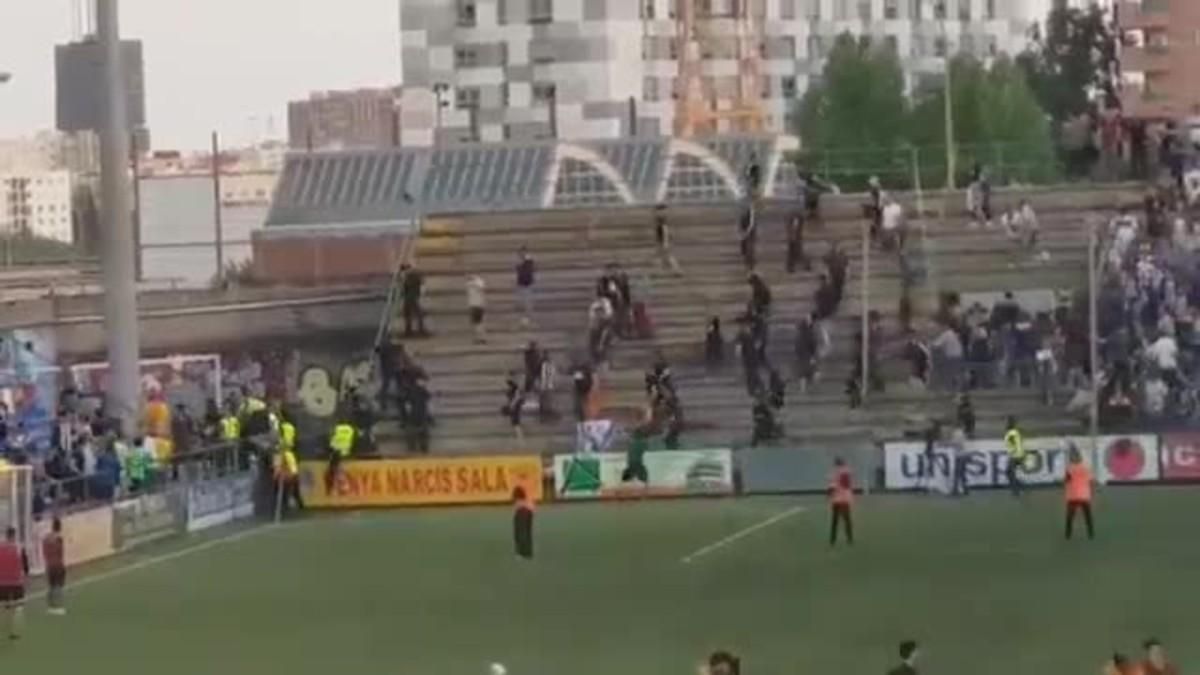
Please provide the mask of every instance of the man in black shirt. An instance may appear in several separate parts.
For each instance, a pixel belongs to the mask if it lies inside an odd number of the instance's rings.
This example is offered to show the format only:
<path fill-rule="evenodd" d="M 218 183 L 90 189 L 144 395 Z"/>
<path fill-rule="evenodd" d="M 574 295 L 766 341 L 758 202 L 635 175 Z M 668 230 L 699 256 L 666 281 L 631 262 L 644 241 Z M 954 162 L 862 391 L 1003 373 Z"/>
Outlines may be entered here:
<path fill-rule="evenodd" d="M 748 276 L 748 282 L 750 289 L 751 295 L 749 307 L 749 314 L 750 318 L 761 317 L 765 317 L 769 315 L 772 298 L 772 294 L 767 284 L 756 271 L 751 271 Z"/>
<path fill-rule="evenodd" d="M 430 429 L 434 422 L 429 405 L 431 394 L 422 382 L 417 380 L 408 388 L 407 399 L 409 407 L 408 423 L 405 429 L 407 443 L 409 452 L 413 453 L 428 454 L 430 443 Z"/>
<path fill-rule="evenodd" d="M 675 275 L 681 275 L 682 271 L 676 259 L 671 252 L 671 239 L 665 204 L 658 204 L 655 209 L 654 222 L 654 234 L 660 266 L 665 269 L 670 269 Z"/>
<path fill-rule="evenodd" d="M 520 250 L 518 263 L 515 270 L 516 274 L 516 285 L 519 303 L 522 313 L 522 325 L 528 325 L 532 318 L 534 307 L 535 261 L 523 245 Z"/>
<path fill-rule="evenodd" d="M 789 274 L 794 273 L 798 266 L 807 271 L 811 271 L 811 262 L 805 253 L 804 245 L 805 214 L 802 209 L 798 209 L 788 220 L 787 237 L 786 270 Z"/>
<path fill-rule="evenodd" d="M 900 644 L 899 651 L 901 662 L 898 666 L 888 671 L 888 675 L 918 675 L 918 671 L 915 666 L 919 653 L 917 641 L 907 640 Z"/>
<path fill-rule="evenodd" d="M 421 303 L 423 288 L 423 275 L 406 262 L 402 267 L 401 291 L 402 297 L 402 309 L 405 326 L 405 336 L 411 337 L 414 333 L 414 324 L 416 328 L 415 333 L 423 336 L 428 334 L 426 328 L 424 320 L 424 313 Z"/>
<path fill-rule="evenodd" d="M 748 199 L 743 203 L 738 225 L 738 231 L 740 251 L 746 269 L 754 269 L 756 262 L 757 217 L 754 199 Z"/>
<path fill-rule="evenodd" d="M 761 364 L 759 351 L 750 330 L 744 325 L 739 331 L 735 339 L 742 361 L 748 395 L 756 396 L 761 389 L 761 381 L 759 375 L 759 368 Z"/>
<path fill-rule="evenodd" d="M 571 374 L 574 390 L 574 397 L 575 411 L 578 421 L 584 421 L 586 418 L 587 401 L 593 386 L 593 375 L 590 367 L 585 364 L 577 364 L 573 369 Z"/>
<path fill-rule="evenodd" d="M 840 303 L 843 297 L 849 261 L 837 242 L 833 242 L 824 259 L 828 271 L 828 275 L 834 291 L 834 309 Z"/>

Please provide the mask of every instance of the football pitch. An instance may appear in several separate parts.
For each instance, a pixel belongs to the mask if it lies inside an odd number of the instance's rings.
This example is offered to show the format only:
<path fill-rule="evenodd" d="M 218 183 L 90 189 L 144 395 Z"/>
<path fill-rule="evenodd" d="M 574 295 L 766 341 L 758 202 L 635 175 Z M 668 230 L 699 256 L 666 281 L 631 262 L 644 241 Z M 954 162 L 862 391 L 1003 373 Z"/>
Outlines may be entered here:
<path fill-rule="evenodd" d="M 34 598 L 24 640 L 0 643 L 0 673 L 40 675 L 386 674 L 483 675 L 491 662 L 502 662 L 512 675 L 691 675 L 702 655 L 721 647 L 742 655 L 744 675 L 828 673 L 881 674 L 893 663 L 896 642 L 911 637 L 923 643 L 923 674 L 1094 673 L 1113 648 L 1135 653 L 1143 637 L 1158 636 L 1186 672 L 1200 665 L 1200 490 L 1192 488 L 1114 488 L 1101 491 L 1097 503 L 1099 538 L 1063 542 L 1059 492 L 1032 493 L 1022 502 L 995 492 L 960 501 L 924 496 L 868 496 L 857 503 L 857 548 L 831 551 L 826 544 L 828 518 L 822 499 L 778 497 L 543 506 L 537 517 L 537 559 L 529 564 L 510 555 L 510 513 L 502 508 L 361 512 L 185 539 L 75 572 L 67 618 L 48 617 Z"/>

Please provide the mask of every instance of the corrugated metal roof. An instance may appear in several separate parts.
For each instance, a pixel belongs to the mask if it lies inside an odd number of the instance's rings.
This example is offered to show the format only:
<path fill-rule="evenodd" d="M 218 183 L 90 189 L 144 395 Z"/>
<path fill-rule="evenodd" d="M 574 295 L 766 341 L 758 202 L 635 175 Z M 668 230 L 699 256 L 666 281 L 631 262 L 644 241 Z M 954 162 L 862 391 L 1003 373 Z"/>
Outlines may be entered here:
<path fill-rule="evenodd" d="M 638 203 L 653 203 L 668 171 L 666 200 L 681 202 L 721 201 L 733 195 L 711 169 L 685 153 L 673 162 L 669 137 L 586 141 L 563 141 L 561 145 L 581 148 L 599 161 L 585 159 L 564 150 L 555 175 L 551 175 L 560 144 L 551 140 L 516 143 L 458 145 L 441 148 L 407 148 L 300 153 L 287 157 L 267 221 L 267 227 L 318 226 L 393 223 L 398 227 L 414 223 L 421 208 L 427 213 L 538 209 L 546 199 L 558 207 L 624 202 L 623 189 Z M 699 144 L 739 176 L 754 154 L 765 169 L 775 145 L 773 136 L 728 136 L 702 140 Z M 625 182 L 620 188 L 602 174 L 614 172 Z M 612 166 L 588 168 L 588 163 Z"/>

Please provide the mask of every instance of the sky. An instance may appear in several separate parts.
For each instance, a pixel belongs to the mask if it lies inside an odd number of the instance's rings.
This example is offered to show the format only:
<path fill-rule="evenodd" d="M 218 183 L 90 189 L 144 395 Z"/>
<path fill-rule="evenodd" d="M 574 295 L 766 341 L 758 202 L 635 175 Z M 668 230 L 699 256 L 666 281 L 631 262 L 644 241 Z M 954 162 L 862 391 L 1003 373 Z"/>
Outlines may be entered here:
<path fill-rule="evenodd" d="M 121 0 L 121 29 L 123 37 L 143 40 L 148 120 L 155 149 L 199 149 L 207 147 L 210 131 L 220 131 L 227 146 L 286 135 L 286 105 L 289 100 L 306 97 L 311 91 L 361 87 L 390 86 L 400 84 L 399 0 Z M 12 73 L 12 81 L 0 86 L 0 138 L 28 135 L 54 126 L 54 45 L 71 40 L 73 0 L 0 0 L 0 70 Z"/>

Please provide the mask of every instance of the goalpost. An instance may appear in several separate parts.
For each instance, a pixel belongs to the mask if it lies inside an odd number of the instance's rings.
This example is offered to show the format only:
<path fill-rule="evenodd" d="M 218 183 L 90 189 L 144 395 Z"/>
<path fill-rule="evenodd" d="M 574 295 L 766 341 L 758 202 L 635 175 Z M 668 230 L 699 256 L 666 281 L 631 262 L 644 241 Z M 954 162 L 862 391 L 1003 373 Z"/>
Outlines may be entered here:
<path fill-rule="evenodd" d="M 0 536 L 11 527 L 16 530 L 17 542 L 25 551 L 29 560 L 31 572 L 38 573 L 41 569 L 41 552 L 34 524 L 33 511 L 33 472 L 30 466 L 0 465 Z"/>

